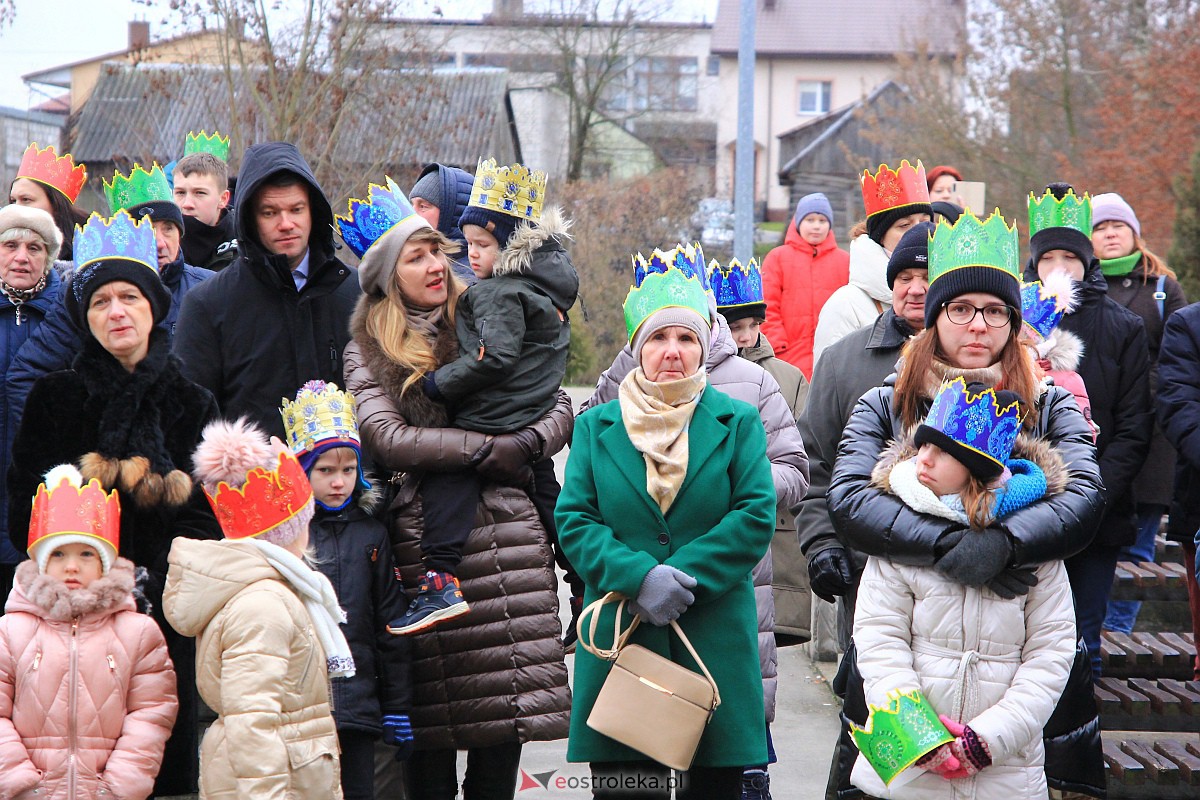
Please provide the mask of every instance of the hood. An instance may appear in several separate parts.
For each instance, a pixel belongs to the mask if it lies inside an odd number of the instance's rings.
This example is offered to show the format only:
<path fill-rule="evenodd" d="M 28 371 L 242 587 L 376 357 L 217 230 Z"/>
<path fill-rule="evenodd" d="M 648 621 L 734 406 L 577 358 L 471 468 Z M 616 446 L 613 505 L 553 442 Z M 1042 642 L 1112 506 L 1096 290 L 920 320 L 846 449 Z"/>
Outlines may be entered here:
<path fill-rule="evenodd" d="M 756 363 L 775 356 L 773 348 L 765 335 L 760 333 L 758 343 L 753 346 L 739 349 L 738 355 L 743 358 Z"/>
<path fill-rule="evenodd" d="M 169 566 L 163 608 L 166 618 L 175 630 L 185 636 L 196 636 L 203 632 L 211 620 L 232 597 L 249 585 L 264 580 L 283 580 L 278 572 L 252 542 L 231 540 L 198 540 L 177 536 L 172 545 L 168 559 Z"/>
<path fill-rule="evenodd" d="M 133 563 L 124 558 L 117 558 L 108 574 L 95 581 L 86 588 L 71 590 L 59 580 L 39 572 L 35 560 L 26 560 L 17 567 L 13 589 L 5 605 L 5 613 L 24 612 L 49 620 L 64 621 L 90 616 L 102 618 L 121 611 L 137 611 L 132 592 L 135 584 Z"/>
<path fill-rule="evenodd" d="M 452 240 L 465 245 L 465 238 L 459 226 L 458 221 L 469 202 L 474 179 L 473 175 L 459 168 L 434 163 L 426 166 L 419 176 L 417 180 L 432 172 L 437 172 L 441 180 L 442 200 L 439 206 L 439 217 L 438 230 Z"/>
<path fill-rule="evenodd" d="M 254 145 L 245 151 L 237 184 L 237 194 L 235 210 L 235 227 L 241 255 L 256 263 L 266 263 L 275 268 L 280 278 L 292 283 L 290 270 L 284 257 L 270 254 L 263 247 L 259 239 L 251 201 L 266 179 L 277 173 L 286 171 L 296 174 L 308 185 L 312 223 L 309 243 L 310 257 L 310 281 L 321 267 L 334 254 L 333 219 L 332 208 L 306 161 L 293 144 L 280 142 L 269 142 Z"/>
<path fill-rule="evenodd" d="M 1056 371 L 1073 372 L 1077 370 L 1085 351 L 1085 345 L 1077 335 L 1060 327 L 1054 331 L 1053 336 L 1039 345 L 1037 349 L 1040 357 L 1049 363 L 1051 369 Z"/>
<path fill-rule="evenodd" d="M 831 226 L 827 237 L 819 245 L 814 246 L 802 239 L 795 224 L 790 223 L 785 237 L 784 244 L 795 248 L 804 253 L 811 253 L 815 249 L 814 257 L 819 257 L 838 248 L 836 237 Z"/>
<path fill-rule="evenodd" d="M 889 257 L 882 247 L 867 235 L 862 235 L 853 240 L 850 245 L 849 284 L 861 289 L 874 299 L 887 304 L 891 303 L 892 293 L 887 283 L 887 268 Z"/>
<path fill-rule="evenodd" d="M 738 349 L 724 317 L 715 311 L 715 299 L 709 294 L 710 310 L 715 320 L 710 338 L 709 354 L 706 360 L 706 369 L 710 374 L 715 367 L 729 358 L 738 356 Z"/>
<path fill-rule="evenodd" d="M 565 312 L 573 306 L 578 295 L 579 283 L 578 275 L 563 246 L 564 241 L 572 238 L 569 232 L 572 223 L 563 216 L 560 208 L 554 207 L 546 210 L 538 224 L 523 222 L 517 227 L 504 250 L 499 254 L 493 275 L 518 277 L 547 294 L 558 309 Z"/>

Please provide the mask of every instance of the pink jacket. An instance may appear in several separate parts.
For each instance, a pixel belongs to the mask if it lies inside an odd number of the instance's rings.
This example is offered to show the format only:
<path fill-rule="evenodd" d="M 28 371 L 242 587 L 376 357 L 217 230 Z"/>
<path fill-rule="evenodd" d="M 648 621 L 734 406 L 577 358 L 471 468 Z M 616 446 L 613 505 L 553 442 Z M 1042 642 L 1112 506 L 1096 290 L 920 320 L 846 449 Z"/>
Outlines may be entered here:
<path fill-rule="evenodd" d="M 107 575 L 85 589 L 69 590 L 58 580 L 38 573 L 35 562 L 25 561 L 18 567 L 14 587 L 0 619 L 0 800 L 101 799 L 140 800 L 150 795 L 177 712 L 176 679 L 161 631 L 150 617 L 137 613 L 131 592 L 134 585 L 133 563 L 120 557 Z"/>

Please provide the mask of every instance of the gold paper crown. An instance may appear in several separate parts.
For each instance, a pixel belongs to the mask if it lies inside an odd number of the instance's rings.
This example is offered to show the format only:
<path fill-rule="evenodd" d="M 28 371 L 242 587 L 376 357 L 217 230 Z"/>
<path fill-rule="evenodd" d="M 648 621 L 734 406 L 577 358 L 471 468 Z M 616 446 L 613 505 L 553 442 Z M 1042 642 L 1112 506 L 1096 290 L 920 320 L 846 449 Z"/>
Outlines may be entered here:
<path fill-rule="evenodd" d="M 532 171 L 524 165 L 498 166 L 494 157 L 479 162 L 471 192 L 469 205 L 503 213 L 522 219 L 537 221 L 541 218 L 547 179 L 546 173 L 540 170 Z"/>
<path fill-rule="evenodd" d="M 298 456 L 312 452 L 322 445 L 330 443 L 360 444 L 355 408 L 355 400 L 349 392 L 340 390 L 336 384 L 328 384 L 322 381 L 310 381 L 301 388 L 293 402 L 283 398 L 281 412 L 283 417 L 288 447 Z"/>

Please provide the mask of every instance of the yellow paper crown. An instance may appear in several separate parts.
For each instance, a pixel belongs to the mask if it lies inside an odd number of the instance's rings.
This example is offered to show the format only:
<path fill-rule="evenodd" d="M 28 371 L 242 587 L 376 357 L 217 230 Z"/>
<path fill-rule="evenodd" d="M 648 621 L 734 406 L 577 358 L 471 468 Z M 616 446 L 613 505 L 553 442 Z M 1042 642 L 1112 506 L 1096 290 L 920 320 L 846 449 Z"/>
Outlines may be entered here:
<path fill-rule="evenodd" d="M 356 448 L 360 446 L 354 398 L 349 392 L 340 390 L 336 384 L 328 384 L 322 381 L 310 381 L 301 388 L 293 402 L 283 398 L 281 410 L 288 447 L 298 456 L 311 452 L 323 445 L 332 443 L 353 444 Z"/>
<path fill-rule="evenodd" d="M 546 172 L 539 170 L 532 171 L 522 164 L 499 166 L 494 158 L 479 161 L 472 189 L 469 205 L 503 213 L 522 219 L 537 221 L 541 217 L 547 181 Z"/>

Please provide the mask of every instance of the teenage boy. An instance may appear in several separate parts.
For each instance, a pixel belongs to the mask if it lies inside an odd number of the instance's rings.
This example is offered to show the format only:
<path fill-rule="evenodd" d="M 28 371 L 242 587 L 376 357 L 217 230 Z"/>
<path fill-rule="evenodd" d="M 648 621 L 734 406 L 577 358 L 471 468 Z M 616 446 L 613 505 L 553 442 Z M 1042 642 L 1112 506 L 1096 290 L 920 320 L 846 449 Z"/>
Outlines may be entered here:
<path fill-rule="evenodd" d="M 185 228 L 182 244 L 185 262 L 216 271 L 228 265 L 237 256 L 237 241 L 234 217 L 227 212 L 230 199 L 228 164 L 209 152 L 197 152 L 184 157 L 175 166 L 173 175 L 174 199 L 184 215 Z"/>

